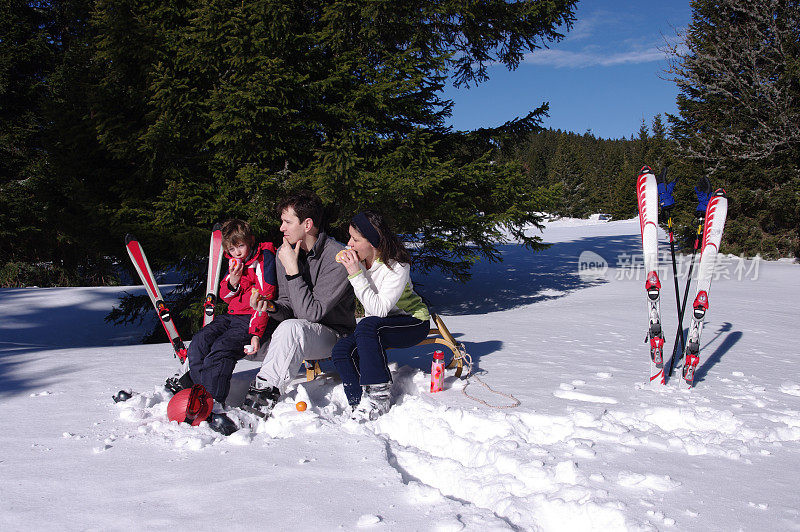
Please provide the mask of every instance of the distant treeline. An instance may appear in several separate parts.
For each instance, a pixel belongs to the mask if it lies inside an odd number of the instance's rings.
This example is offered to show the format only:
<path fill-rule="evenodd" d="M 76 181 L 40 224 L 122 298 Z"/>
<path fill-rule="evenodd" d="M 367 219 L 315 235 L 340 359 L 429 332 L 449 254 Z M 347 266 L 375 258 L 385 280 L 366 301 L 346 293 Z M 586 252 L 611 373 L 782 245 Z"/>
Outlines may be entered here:
<path fill-rule="evenodd" d="M 652 124 L 652 131 L 643 123 L 636 137 L 632 136 L 628 139 L 608 140 L 595 137 L 591 132 L 580 134 L 551 129 L 530 135 L 526 142 L 516 149 L 512 157 L 523 165 L 523 169 L 534 187 L 549 187 L 554 203 L 549 209 L 552 214 L 582 218 L 594 213 L 607 213 L 618 219 L 634 217 L 637 212 L 635 188 L 635 179 L 643 165 L 648 164 L 657 173 L 665 166 L 672 166 L 674 162 L 672 143 L 666 138 L 667 133 L 661 116 L 656 116 Z M 670 175 L 677 177 L 674 170 L 670 168 Z"/>
<path fill-rule="evenodd" d="M 674 191 L 676 202 L 673 212 L 677 233 L 682 236 L 679 245 L 691 246 L 696 225 L 695 210 L 697 204 L 694 186 L 702 175 L 709 177 L 714 188 L 725 188 L 730 202 L 722 252 L 751 256 L 761 254 L 764 258 L 800 257 L 798 182 L 798 162 L 783 158 L 779 167 L 773 167 L 765 161 L 745 161 L 731 165 L 723 171 L 710 172 L 680 153 L 678 143 L 669 136 L 661 116 L 656 116 L 651 125 L 643 123 L 638 133 L 627 139 L 610 140 L 598 138 L 590 133 L 578 134 L 553 129 L 531 134 L 527 141 L 516 149 L 511 157 L 522 165 L 533 187 L 545 188 L 549 211 L 554 214 L 582 218 L 594 213 L 608 213 L 615 219 L 625 219 L 637 216 L 637 208 L 634 181 L 643 164 L 649 165 L 657 175 L 666 166 L 668 180 L 680 180 Z"/>

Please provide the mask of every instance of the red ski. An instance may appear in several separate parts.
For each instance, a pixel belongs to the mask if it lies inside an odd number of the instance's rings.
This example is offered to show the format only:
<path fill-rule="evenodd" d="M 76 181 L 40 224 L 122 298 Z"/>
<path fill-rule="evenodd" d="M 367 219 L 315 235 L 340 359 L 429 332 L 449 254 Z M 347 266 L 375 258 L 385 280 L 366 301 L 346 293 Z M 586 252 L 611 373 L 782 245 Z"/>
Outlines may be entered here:
<path fill-rule="evenodd" d="M 127 250 L 134 265 L 158 314 L 160 320 L 170 340 L 176 355 L 182 364 L 185 362 L 187 355 L 187 350 L 177 330 L 171 317 L 169 309 L 166 306 L 143 250 L 138 241 L 134 236 L 129 234 L 125 236 Z"/>

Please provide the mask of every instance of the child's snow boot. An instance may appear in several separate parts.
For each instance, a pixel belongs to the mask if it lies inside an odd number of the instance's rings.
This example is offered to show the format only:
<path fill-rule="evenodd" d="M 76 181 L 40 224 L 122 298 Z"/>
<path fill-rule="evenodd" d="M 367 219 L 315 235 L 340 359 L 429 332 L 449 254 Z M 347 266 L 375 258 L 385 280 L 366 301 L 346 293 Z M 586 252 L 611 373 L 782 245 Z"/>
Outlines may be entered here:
<path fill-rule="evenodd" d="M 173 395 L 184 389 L 193 387 L 194 383 L 188 370 L 183 376 L 177 374 L 171 377 L 166 380 L 165 386 Z"/>

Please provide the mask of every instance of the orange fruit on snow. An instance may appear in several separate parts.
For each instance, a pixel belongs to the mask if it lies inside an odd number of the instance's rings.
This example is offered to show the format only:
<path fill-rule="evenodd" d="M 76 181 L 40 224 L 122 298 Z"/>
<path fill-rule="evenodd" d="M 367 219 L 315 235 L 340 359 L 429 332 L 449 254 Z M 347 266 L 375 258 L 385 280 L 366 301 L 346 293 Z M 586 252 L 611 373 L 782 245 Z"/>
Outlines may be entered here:
<path fill-rule="evenodd" d="M 300 401 L 296 403 L 296 409 L 301 412 L 306 410 L 307 408 L 307 403 L 303 401 Z"/>

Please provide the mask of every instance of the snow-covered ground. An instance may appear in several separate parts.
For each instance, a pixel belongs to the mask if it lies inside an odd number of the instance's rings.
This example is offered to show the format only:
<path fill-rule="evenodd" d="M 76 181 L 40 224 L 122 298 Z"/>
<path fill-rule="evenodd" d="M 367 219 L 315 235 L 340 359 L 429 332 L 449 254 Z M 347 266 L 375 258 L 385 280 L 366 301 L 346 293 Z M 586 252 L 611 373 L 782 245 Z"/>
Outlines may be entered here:
<path fill-rule="evenodd" d="M 449 376 L 445 392 L 429 394 L 430 348 L 393 351 L 395 407 L 379 421 L 360 425 L 346 419 L 342 388 L 333 375 L 306 384 L 301 377 L 265 423 L 235 410 L 231 415 L 249 426 L 226 439 L 203 425 L 195 428 L 166 421 L 167 394 L 160 385 L 177 367 L 168 344 L 136 345 L 144 327 L 111 327 L 102 320 L 122 292 L 139 288 L 0 289 L 0 530 L 78 529 L 461 530 L 800 530 L 800 382 L 796 302 L 800 299 L 799 266 L 788 262 L 743 261 L 725 256 L 712 289 L 695 390 L 645 385 L 648 372 L 647 350 L 643 341 L 647 323 L 643 277 L 634 268 L 639 248 L 639 221 L 560 221 L 549 222 L 543 237 L 554 246 L 536 255 L 514 245 L 503 246 L 504 263 L 477 265 L 473 280 L 465 287 L 434 274 L 415 281 L 471 355 L 482 380 L 497 391 L 520 399 L 519 407 L 472 379 L 465 392 L 497 408 L 468 399 L 462 392 L 466 383 Z M 677 325 L 671 268 L 664 275 L 662 310 L 670 349 Z M 259 363 L 240 362 L 228 404 L 239 402 Z M 113 404 L 110 396 L 123 387 L 140 393 L 127 403 Z M 579 256 L 597 253 L 607 269 L 592 255 L 591 271 L 579 275 Z M 310 404 L 304 413 L 294 409 L 300 399 Z"/>

